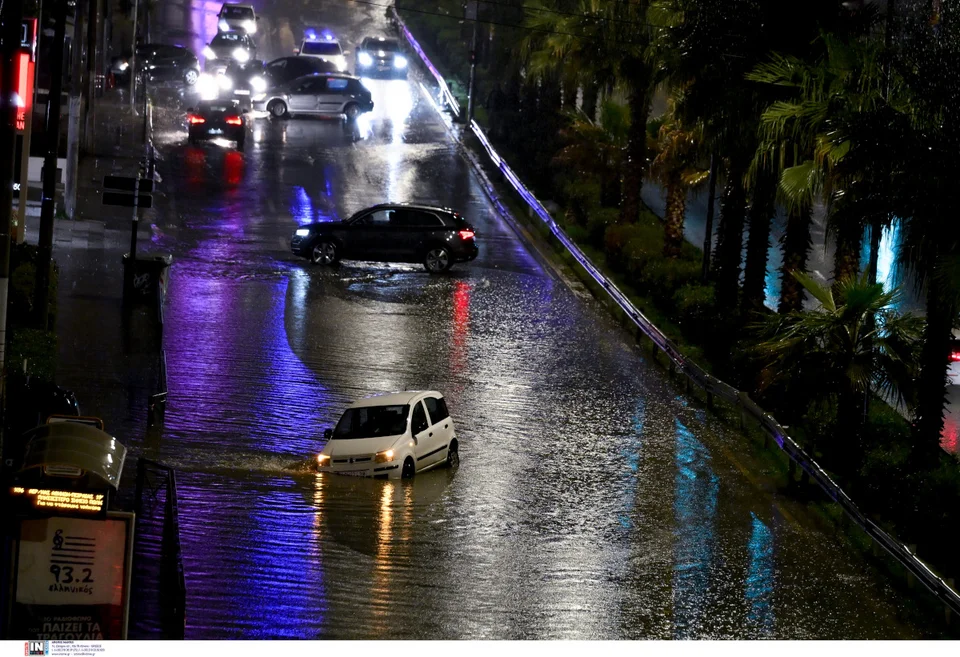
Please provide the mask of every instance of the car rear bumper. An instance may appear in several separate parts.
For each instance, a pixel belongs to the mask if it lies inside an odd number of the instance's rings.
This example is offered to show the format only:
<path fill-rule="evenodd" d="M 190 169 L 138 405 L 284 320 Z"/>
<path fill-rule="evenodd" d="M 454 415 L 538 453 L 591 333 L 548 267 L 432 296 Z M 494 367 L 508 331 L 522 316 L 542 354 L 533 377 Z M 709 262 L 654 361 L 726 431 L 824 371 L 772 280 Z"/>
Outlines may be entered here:
<path fill-rule="evenodd" d="M 199 128 L 189 128 L 189 138 L 195 140 L 224 139 L 230 141 L 239 141 L 243 140 L 245 136 L 245 132 L 243 128 L 226 128 L 214 126 Z"/>
<path fill-rule="evenodd" d="M 453 252 L 453 257 L 456 262 L 466 262 L 474 260 L 478 256 L 479 250 L 476 244 L 465 246 Z"/>

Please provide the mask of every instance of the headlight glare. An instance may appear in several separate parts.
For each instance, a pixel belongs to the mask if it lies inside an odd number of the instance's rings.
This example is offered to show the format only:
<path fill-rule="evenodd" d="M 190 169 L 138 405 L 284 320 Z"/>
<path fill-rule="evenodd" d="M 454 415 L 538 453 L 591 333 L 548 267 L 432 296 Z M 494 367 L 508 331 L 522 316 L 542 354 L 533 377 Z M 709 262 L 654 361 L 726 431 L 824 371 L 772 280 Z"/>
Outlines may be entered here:
<path fill-rule="evenodd" d="M 401 69 L 407 67 L 408 63 L 407 59 L 401 55 L 395 55 L 393 64 L 395 68 Z"/>
<path fill-rule="evenodd" d="M 385 451 L 377 453 L 375 456 L 375 463 L 384 463 L 392 461 L 394 457 L 395 453 L 393 449 L 390 449 Z"/>
<path fill-rule="evenodd" d="M 319 467 L 324 467 L 330 465 L 330 456 L 323 454 L 317 454 L 317 463 Z"/>
<path fill-rule="evenodd" d="M 257 93 L 261 93 L 265 91 L 267 87 L 267 83 L 261 76 L 255 76 L 249 79 L 249 83 L 252 90 Z"/>
<path fill-rule="evenodd" d="M 221 74 L 218 78 L 218 85 L 222 90 L 227 91 L 231 90 L 233 87 L 233 82 L 231 78 Z"/>
<path fill-rule="evenodd" d="M 233 58 L 237 61 L 241 63 L 246 63 L 250 58 L 250 54 L 246 49 L 242 48 L 236 48 L 233 52 Z"/>
<path fill-rule="evenodd" d="M 300 228 L 302 229 L 297 229 L 295 233 L 297 237 L 304 237 L 309 236 L 310 232 L 310 229 L 306 228 Z"/>
<path fill-rule="evenodd" d="M 221 19 L 218 24 L 218 27 L 220 31 L 225 32 L 230 30 L 230 27 L 226 20 Z"/>
<path fill-rule="evenodd" d="M 129 67 L 129 63 L 127 62 L 121 62 L 119 65 L 119 69 L 121 72 L 126 71 Z"/>
<path fill-rule="evenodd" d="M 373 62 L 372 58 L 369 54 L 365 52 L 361 52 L 358 56 L 358 61 L 361 66 L 371 66 Z"/>
<path fill-rule="evenodd" d="M 209 59 L 214 60 L 217 58 L 216 54 L 210 46 L 205 46 L 203 50 L 204 56 Z"/>
<path fill-rule="evenodd" d="M 256 31 L 257 26 L 255 20 L 246 20 L 243 25 L 245 31 L 253 35 Z"/>

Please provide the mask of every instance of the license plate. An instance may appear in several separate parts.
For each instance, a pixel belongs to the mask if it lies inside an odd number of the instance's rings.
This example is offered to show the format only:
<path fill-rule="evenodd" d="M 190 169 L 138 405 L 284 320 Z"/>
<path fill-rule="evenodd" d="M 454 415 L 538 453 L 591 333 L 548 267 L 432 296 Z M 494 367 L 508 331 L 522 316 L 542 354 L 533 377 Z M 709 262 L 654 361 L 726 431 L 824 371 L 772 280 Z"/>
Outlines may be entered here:
<path fill-rule="evenodd" d="M 340 472 L 335 473 L 346 476 L 357 476 L 362 477 L 366 475 L 366 471 L 344 471 Z"/>
<path fill-rule="evenodd" d="M 221 129 L 210 129 L 209 131 L 208 129 L 208 134 L 215 135 L 219 135 L 223 134 L 223 130 Z"/>
<path fill-rule="evenodd" d="M 237 89 L 239 90 L 235 90 L 235 94 L 240 95 L 250 95 L 250 91 L 249 90 L 241 89 Z"/>

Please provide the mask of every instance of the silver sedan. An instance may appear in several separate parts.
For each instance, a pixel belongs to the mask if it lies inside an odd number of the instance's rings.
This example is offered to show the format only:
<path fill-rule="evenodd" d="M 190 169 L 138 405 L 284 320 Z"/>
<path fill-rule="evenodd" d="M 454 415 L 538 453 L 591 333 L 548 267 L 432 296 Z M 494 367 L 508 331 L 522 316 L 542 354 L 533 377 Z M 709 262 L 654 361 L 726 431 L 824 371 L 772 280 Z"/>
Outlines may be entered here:
<path fill-rule="evenodd" d="M 253 98 L 253 108 L 257 111 L 266 111 L 276 118 L 281 118 L 293 115 L 344 115 L 349 120 L 353 120 L 362 113 L 372 111 L 373 103 L 370 91 L 363 86 L 359 78 L 350 75 L 329 73 L 304 76 L 272 88 Z"/>

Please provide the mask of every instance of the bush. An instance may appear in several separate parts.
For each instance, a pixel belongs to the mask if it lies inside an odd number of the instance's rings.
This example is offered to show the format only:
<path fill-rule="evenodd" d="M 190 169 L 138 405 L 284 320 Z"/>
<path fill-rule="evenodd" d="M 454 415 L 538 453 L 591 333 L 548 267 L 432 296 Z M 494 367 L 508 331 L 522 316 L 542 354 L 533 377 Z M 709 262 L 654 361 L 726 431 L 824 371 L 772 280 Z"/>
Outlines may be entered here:
<path fill-rule="evenodd" d="M 14 326 L 25 327 L 34 325 L 35 321 L 33 316 L 37 250 L 36 246 L 25 244 L 11 245 L 10 280 L 9 285 L 8 316 L 7 320 L 8 326 Z M 57 265 L 53 261 L 50 279 L 50 315 L 49 326 L 55 326 L 57 292 L 59 272 Z"/>
<path fill-rule="evenodd" d="M 595 210 L 590 213 L 587 223 L 587 229 L 589 244 L 597 248 L 603 248 L 605 241 L 605 235 L 607 230 L 616 224 L 618 217 L 618 212 L 616 209 L 607 208 Z"/>
<path fill-rule="evenodd" d="M 715 295 L 713 286 L 691 282 L 682 286 L 674 292 L 672 302 L 678 316 L 678 320 L 682 331 L 687 339 L 696 342 L 702 341 L 709 330 L 710 321 L 716 312 L 715 305 Z"/>
<path fill-rule="evenodd" d="M 701 269 L 698 264 L 680 259 L 665 258 L 661 255 L 649 259 L 642 275 L 651 295 L 660 306 L 666 311 L 674 310 L 674 296 L 678 290 L 695 282 L 700 277 Z"/>
<path fill-rule="evenodd" d="M 53 382 L 55 373 L 57 361 L 57 339 L 55 331 L 46 331 L 29 328 L 11 328 L 8 334 L 8 344 L 6 348 L 6 355 L 8 367 L 11 371 L 22 372 L 24 360 L 28 361 L 26 374 L 32 378 Z"/>

